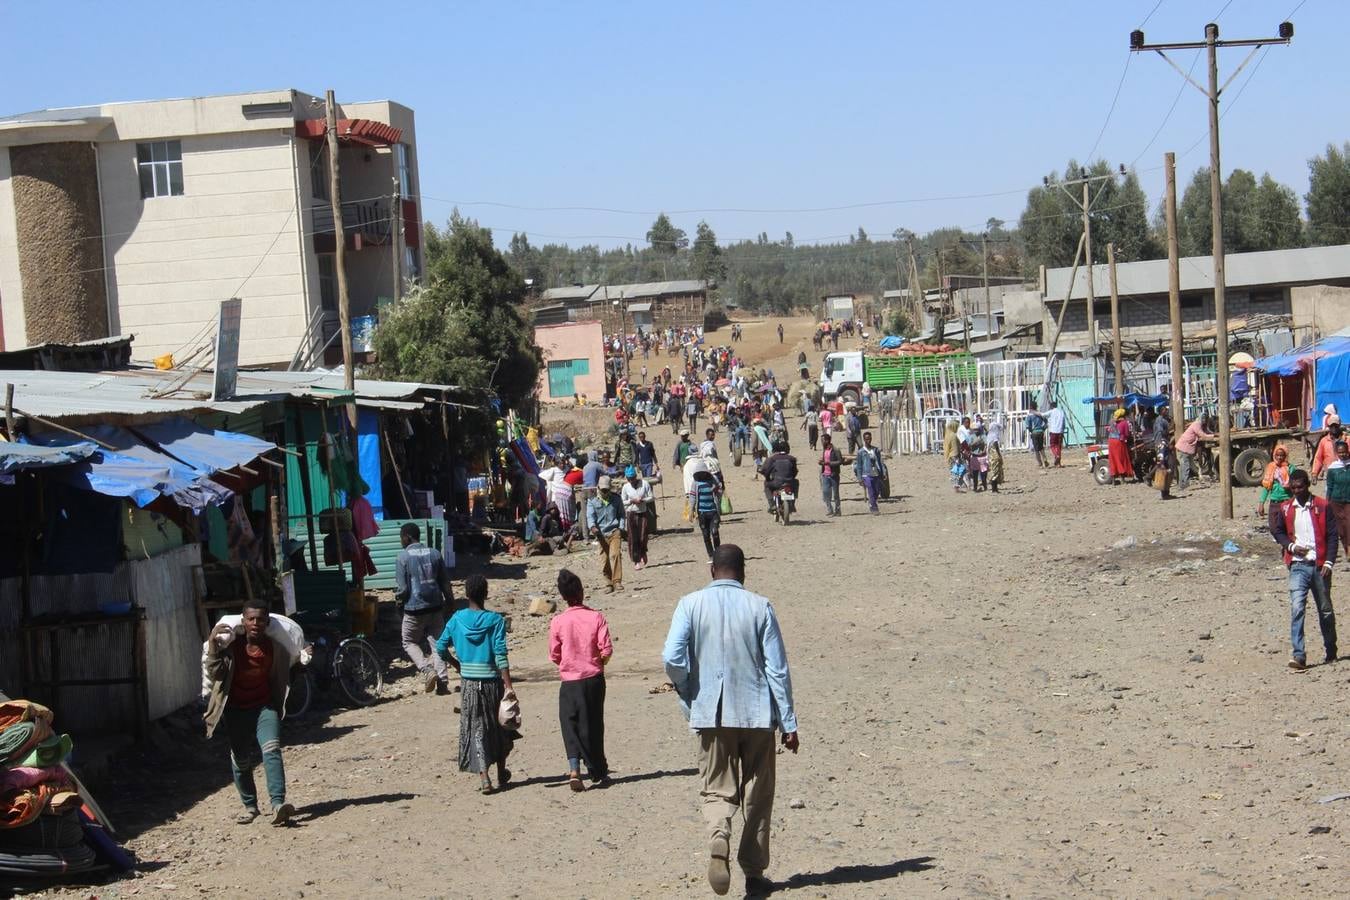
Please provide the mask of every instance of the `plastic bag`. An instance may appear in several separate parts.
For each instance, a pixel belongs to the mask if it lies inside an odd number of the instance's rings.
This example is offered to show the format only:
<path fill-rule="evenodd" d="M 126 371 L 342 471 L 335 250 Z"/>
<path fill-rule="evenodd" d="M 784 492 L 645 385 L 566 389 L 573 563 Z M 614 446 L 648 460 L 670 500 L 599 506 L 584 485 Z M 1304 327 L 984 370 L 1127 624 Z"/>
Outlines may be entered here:
<path fill-rule="evenodd" d="M 692 521 L 691 506 L 689 499 L 686 497 L 684 504 L 682 514 L 682 520 L 686 522 Z"/>
<path fill-rule="evenodd" d="M 508 691 L 503 697 L 498 710 L 498 721 L 502 728 L 509 730 L 518 730 L 521 725 L 521 715 L 519 702 L 514 691 Z"/>
<path fill-rule="evenodd" d="M 724 493 L 721 497 L 719 506 L 720 514 L 725 516 L 732 514 L 733 510 L 729 496 Z"/>

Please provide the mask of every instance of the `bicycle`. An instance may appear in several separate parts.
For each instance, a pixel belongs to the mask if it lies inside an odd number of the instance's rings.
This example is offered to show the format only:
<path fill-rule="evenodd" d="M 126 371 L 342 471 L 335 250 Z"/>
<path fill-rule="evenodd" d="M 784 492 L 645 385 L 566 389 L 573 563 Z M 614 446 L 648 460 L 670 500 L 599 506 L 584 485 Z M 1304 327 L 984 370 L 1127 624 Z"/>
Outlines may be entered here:
<path fill-rule="evenodd" d="M 734 466 L 739 467 L 750 440 L 748 429 L 744 426 L 737 426 L 730 429 L 729 442 L 729 448 Z"/>
<path fill-rule="evenodd" d="M 361 707 L 370 706 L 380 698 L 383 686 L 383 667 L 374 649 L 361 634 L 342 637 L 340 630 L 330 623 L 340 615 L 339 611 L 331 610 L 321 615 L 329 621 L 306 625 L 306 619 L 313 620 L 317 614 L 301 612 L 291 617 L 316 634 L 308 648 L 312 655 L 308 662 L 303 662 L 292 678 L 286 705 L 286 716 L 297 718 L 304 716 L 311 706 L 316 686 L 326 691 L 336 682 L 350 703 Z"/>

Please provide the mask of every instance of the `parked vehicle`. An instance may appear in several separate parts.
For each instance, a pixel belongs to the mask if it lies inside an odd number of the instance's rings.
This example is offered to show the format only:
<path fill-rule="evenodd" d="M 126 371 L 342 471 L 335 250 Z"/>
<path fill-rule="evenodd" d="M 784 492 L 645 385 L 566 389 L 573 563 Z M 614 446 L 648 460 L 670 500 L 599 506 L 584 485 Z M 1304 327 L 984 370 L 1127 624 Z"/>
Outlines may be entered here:
<path fill-rule="evenodd" d="M 374 649 L 362 635 L 343 637 L 338 629 L 329 623 L 336 618 L 336 611 L 328 614 L 321 623 L 302 611 L 293 617 L 315 636 L 310 648 L 313 657 L 293 677 L 286 705 L 287 716 L 301 718 L 311 707 L 316 687 L 327 690 L 336 684 L 349 702 L 356 706 L 369 706 L 379 699 L 383 686 L 383 667 Z"/>
<path fill-rule="evenodd" d="M 955 364 L 958 368 L 954 376 L 966 381 L 974 381 L 976 363 L 972 355 L 964 352 L 907 354 L 881 353 L 858 351 L 836 351 L 826 354 L 820 380 L 824 400 L 840 399 L 844 402 L 860 402 L 864 380 L 868 383 L 874 392 L 906 388 L 918 378 L 936 372 L 941 364 Z"/>

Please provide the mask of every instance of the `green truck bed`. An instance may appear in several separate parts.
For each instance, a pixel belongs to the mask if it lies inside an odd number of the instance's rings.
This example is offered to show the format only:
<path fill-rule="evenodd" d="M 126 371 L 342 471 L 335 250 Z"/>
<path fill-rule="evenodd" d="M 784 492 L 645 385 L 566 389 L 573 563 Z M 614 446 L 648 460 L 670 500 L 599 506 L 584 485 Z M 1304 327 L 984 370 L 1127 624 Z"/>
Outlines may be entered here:
<path fill-rule="evenodd" d="M 864 376 L 873 390 L 886 390 L 910 386 L 916 379 L 931 376 L 936 377 L 941 364 L 948 364 L 948 371 L 958 380 L 974 380 L 977 372 L 976 360 L 968 353 L 961 353 L 887 356 L 864 356 Z"/>

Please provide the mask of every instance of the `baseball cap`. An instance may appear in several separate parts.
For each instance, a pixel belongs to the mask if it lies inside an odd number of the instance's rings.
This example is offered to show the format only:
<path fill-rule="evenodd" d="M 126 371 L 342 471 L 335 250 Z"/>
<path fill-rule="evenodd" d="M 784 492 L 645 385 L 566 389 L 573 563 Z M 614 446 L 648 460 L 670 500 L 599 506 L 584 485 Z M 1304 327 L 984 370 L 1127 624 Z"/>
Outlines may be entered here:
<path fill-rule="evenodd" d="M 637 476 L 637 471 L 635 467 L 630 465 L 625 468 L 625 477 L 631 478 Z"/>
<path fill-rule="evenodd" d="M 611 478 L 608 476 L 599 476 L 597 483 L 597 487 L 600 489 L 607 489 L 611 487 Z"/>
<path fill-rule="evenodd" d="M 686 436 L 686 437 L 690 435 L 690 431 L 688 428 L 684 428 L 679 431 L 680 436 Z"/>

